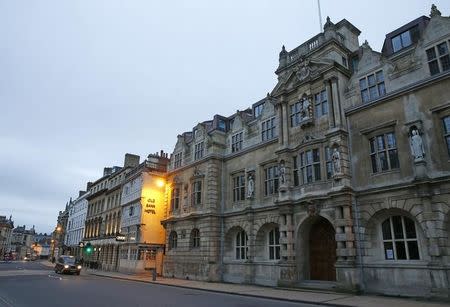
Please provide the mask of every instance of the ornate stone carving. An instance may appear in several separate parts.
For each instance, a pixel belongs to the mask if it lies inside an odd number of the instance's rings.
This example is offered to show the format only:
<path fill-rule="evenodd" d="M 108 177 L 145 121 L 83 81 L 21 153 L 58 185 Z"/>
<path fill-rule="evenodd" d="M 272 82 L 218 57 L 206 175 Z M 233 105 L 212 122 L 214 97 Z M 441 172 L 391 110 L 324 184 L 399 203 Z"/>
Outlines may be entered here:
<path fill-rule="evenodd" d="M 305 61 L 307 60 L 303 61 L 299 67 L 297 73 L 296 71 L 296 75 L 299 81 L 302 81 L 309 77 L 311 72 L 311 68 L 309 66 L 309 61 Z"/>
<path fill-rule="evenodd" d="M 317 213 L 317 207 L 315 203 L 311 202 L 310 201 L 307 205 L 308 211 L 308 215 L 311 216 L 315 216 Z"/>
<path fill-rule="evenodd" d="M 441 16 L 441 13 L 437 8 L 435 4 L 432 4 L 430 13 L 430 17 Z"/>

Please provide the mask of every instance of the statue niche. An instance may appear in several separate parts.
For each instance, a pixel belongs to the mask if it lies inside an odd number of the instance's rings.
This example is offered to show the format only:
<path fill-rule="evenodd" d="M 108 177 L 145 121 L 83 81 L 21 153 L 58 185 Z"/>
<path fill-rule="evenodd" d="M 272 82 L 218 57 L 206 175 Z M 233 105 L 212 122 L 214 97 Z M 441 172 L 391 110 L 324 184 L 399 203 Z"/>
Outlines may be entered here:
<path fill-rule="evenodd" d="M 307 126 L 311 124 L 313 124 L 313 105 L 312 105 L 310 97 L 309 97 L 305 94 L 304 94 L 301 99 L 297 101 L 293 107 L 292 113 L 295 113 L 295 119 L 294 117 L 295 123 L 293 124 L 297 125 L 299 125 L 302 127 Z"/>

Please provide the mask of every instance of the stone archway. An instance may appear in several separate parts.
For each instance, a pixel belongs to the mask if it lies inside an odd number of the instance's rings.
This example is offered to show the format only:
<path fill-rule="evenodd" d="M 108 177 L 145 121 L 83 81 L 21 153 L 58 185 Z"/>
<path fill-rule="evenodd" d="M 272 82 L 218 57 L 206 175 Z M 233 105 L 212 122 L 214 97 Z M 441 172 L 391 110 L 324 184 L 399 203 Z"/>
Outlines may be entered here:
<path fill-rule="evenodd" d="M 311 226 L 309 237 L 310 280 L 317 280 L 336 281 L 336 271 L 335 267 L 336 257 L 336 250 L 335 231 L 332 225 L 324 218 L 318 218 Z"/>
<path fill-rule="evenodd" d="M 311 280 L 315 280 L 336 281 L 336 276 L 335 264 L 336 262 L 336 251 L 337 245 L 335 239 L 335 230 L 329 219 L 318 215 L 314 215 L 306 218 L 301 222 L 297 231 L 296 248 L 296 253 L 298 276 L 298 281 Z"/>

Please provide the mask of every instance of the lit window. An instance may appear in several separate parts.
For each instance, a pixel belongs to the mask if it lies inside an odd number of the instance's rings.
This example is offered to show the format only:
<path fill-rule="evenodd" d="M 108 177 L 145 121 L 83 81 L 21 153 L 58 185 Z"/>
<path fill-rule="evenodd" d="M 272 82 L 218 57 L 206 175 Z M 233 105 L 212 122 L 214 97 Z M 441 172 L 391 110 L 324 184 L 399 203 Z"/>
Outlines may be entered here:
<path fill-rule="evenodd" d="M 200 234 L 199 230 L 195 228 L 191 231 L 191 235 L 190 242 L 191 248 L 199 248 L 200 246 Z"/>
<path fill-rule="evenodd" d="M 182 161 L 182 153 L 180 152 L 181 153 L 176 153 L 174 159 L 174 168 L 176 168 L 181 167 Z"/>
<path fill-rule="evenodd" d="M 236 254 L 235 255 L 235 259 L 239 260 L 243 260 L 248 259 L 248 237 L 245 231 L 243 230 L 238 232 L 236 236 L 235 247 Z"/>
<path fill-rule="evenodd" d="M 372 168 L 373 173 L 375 173 L 389 170 L 399 168 L 399 163 L 395 135 L 394 133 L 388 133 L 379 135 L 370 139 L 370 152 Z"/>
<path fill-rule="evenodd" d="M 362 78 L 359 82 L 361 94 L 362 102 L 364 103 L 375 99 L 386 94 L 383 72 L 381 70 L 373 74 L 369 75 L 366 77 Z"/>
<path fill-rule="evenodd" d="M 411 34 L 409 30 L 408 30 L 396 36 L 391 39 L 393 50 L 393 52 L 396 52 L 411 45 L 412 43 L 411 38 Z"/>
<path fill-rule="evenodd" d="M 243 174 L 240 174 L 233 177 L 233 202 L 236 202 L 245 200 L 245 178 Z"/>
<path fill-rule="evenodd" d="M 385 220 L 382 224 L 382 231 L 385 260 L 416 260 L 420 259 L 418 243 L 414 221 L 404 216 L 393 216 Z"/>
<path fill-rule="evenodd" d="M 194 159 L 197 160 L 202 158 L 204 154 L 204 143 L 202 142 L 195 144 L 194 151 Z"/>
<path fill-rule="evenodd" d="M 279 228 L 273 228 L 268 234 L 269 259 L 272 260 L 279 260 L 280 258 L 280 235 Z"/>
<path fill-rule="evenodd" d="M 317 118 L 322 116 L 328 114 L 328 107 L 327 94 L 326 90 L 324 90 L 314 95 L 315 105 L 315 113 Z"/>
<path fill-rule="evenodd" d="M 431 48 L 426 50 L 427 58 L 430 72 L 431 76 L 437 74 L 442 71 L 446 71 L 450 69 L 450 57 L 447 42 L 443 42 Z"/>
<path fill-rule="evenodd" d="M 262 127 L 261 131 L 262 135 L 262 141 L 264 141 L 272 139 L 275 137 L 275 117 L 272 118 L 262 122 Z"/>
<path fill-rule="evenodd" d="M 196 181 L 194 181 L 192 187 L 193 185 L 192 194 L 192 205 L 194 206 L 201 205 L 202 199 L 202 181 L 198 180 Z"/>
<path fill-rule="evenodd" d="M 320 159 L 319 149 L 310 150 L 300 153 L 300 161 L 303 184 L 311 183 L 312 182 L 321 180 Z"/>
<path fill-rule="evenodd" d="M 241 150 L 242 149 L 243 139 L 243 132 L 240 132 L 232 136 L 232 142 L 231 146 L 232 152 L 236 152 Z"/>
<path fill-rule="evenodd" d="M 447 116 L 443 118 L 444 133 L 444 137 L 446 141 L 448 154 L 450 157 L 450 116 Z"/>
<path fill-rule="evenodd" d="M 264 188 L 265 196 L 271 195 L 277 192 L 278 190 L 279 181 L 278 177 L 279 177 L 278 171 L 278 167 L 276 166 L 270 166 L 272 167 L 265 168 L 264 171 L 265 176 L 264 181 Z"/>
<path fill-rule="evenodd" d="M 174 231 L 172 231 L 169 236 L 169 250 L 172 249 L 177 248 L 177 233 Z"/>

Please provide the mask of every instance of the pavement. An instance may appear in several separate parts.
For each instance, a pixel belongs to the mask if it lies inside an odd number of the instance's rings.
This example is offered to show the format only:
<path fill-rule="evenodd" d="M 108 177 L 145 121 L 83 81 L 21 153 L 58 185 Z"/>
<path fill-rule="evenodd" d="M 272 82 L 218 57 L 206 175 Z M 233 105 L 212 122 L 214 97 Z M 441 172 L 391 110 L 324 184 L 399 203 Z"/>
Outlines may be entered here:
<path fill-rule="evenodd" d="M 171 278 L 157 277 L 156 281 L 152 281 L 151 274 L 126 274 L 122 273 L 88 269 L 81 273 L 107 278 L 132 281 L 150 284 L 156 284 L 166 286 L 205 291 L 243 296 L 278 300 L 283 301 L 318 305 L 339 306 L 362 306 L 367 307 L 394 306 L 398 307 L 449 306 L 449 302 L 429 301 L 425 299 L 390 297 L 386 296 L 364 295 L 360 295 L 327 291 L 306 290 L 291 288 L 280 288 L 251 285 L 209 282 Z M 52 268 L 53 265 L 47 262 Z"/>

